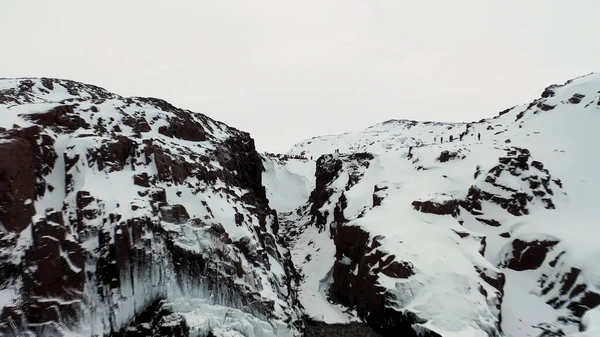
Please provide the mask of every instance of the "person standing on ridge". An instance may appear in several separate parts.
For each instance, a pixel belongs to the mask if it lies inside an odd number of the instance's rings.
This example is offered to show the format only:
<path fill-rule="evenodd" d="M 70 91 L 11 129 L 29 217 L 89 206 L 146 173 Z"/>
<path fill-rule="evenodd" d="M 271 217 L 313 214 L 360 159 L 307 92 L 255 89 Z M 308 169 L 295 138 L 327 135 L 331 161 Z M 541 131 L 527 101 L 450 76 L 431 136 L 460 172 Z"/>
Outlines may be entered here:
<path fill-rule="evenodd" d="M 480 133 L 478 133 L 478 141 L 480 141 Z"/>
<path fill-rule="evenodd" d="M 436 144 L 436 137 L 434 137 L 434 144 Z"/>
<path fill-rule="evenodd" d="M 452 142 L 453 141 L 453 137 L 451 134 L 449 137 L 449 141 Z"/>
<path fill-rule="evenodd" d="M 443 142 L 443 137 L 440 137 L 440 140 L 442 144 Z"/>

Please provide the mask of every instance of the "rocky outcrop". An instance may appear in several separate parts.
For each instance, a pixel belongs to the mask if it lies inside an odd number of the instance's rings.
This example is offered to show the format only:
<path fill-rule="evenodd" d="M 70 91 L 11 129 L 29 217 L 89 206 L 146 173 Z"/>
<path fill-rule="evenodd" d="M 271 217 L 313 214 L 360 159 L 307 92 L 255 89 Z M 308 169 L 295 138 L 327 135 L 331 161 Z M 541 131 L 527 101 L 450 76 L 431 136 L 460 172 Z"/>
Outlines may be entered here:
<path fill-rule="evenodd" d="M 28 226 L 35 211 L 33 202 L 36 196 L 36 171 L 34 155 L 30 148 L 30 144 L 25 140 L 20 138 L 0 139 L 0 156 L 2 159 L 0 162 L 0 223 L 10 232 L 19 232 Z"/>
<path fill-rule="evenodd" d="M 501 266 L 514 270 L 520 271 L 525 270 L 533 270 L 539 268 L 545 260 L 548 253 L 558 242 L 557 240 L 533 240 L 528 242 L 518 239 L 514 239 L 512 242 L 512 252 L 506 257 L 504 261 L 500 262 Z"/>
<path fill-rule="evenodd" d="M 328 186 L 337 176 L 342 168 L 342 161 L 338 158 L 331 155 L 324 155 L 319 157 L 316 163 L 317 168 L 315 172 L 316 184 L 315 188 L 311 193 L 309 199 L 311 206 L 309 213 L 317 226 L 323 230 L 326 223 L 329 213 L 328 211 L 322 212 L 320 210 L 333 194 L 333 190 Z"/>
<path fill-rule="evenodd" d="M 389 183 L 387 182 L 383 182 L 374 186 L 373 199 L 373 201 L 372 206 L 375 207 L 380 206 L 385 198 L 386 198 L 388 194 L 387 191 L 389 188 Z"/>
<path fill-rule="evenodd" d="M 527 149 L 513 147 L 506 150 L 507 156 L 498 158 L 498 164 L 493 167 L 480 179 L 481 183 L 474 184 L 469 190 L 465 199 L 460 202 L 461 206 L 476 216 L 482 215 L 482 202 L 488 202 L 498 205 L 507 212 L 515 216 L 529 215 L 529 205 L 537 200 L 547 209 L 556 209 L 551 197 L 558 193 L 563 193 L 561 181 L 553 178 L 541 162 L 533 160 Z M 502 175 L 504 180 L 508 177 L 524 186 L 519 189 L 507 186 L 499 181 Z M 489 225 L 489 221 L 481 221 Z M 496 225 L 495 221 L 490 225 Z"/>
<path fill-rule="evenodd" d="M 335 191 L 330 185 L 335 180 L 343 173 L 347 174 L 348 179 L 345 184 L 344 190 L 348 191 L 362 179 L 365 170 L 369 168 L 371 160 L 375 157 L 369 153 L 354 153 L 348 154 L 323 155 L 317 160 L 316 165 L 315 177 L 316 183 L 315 189 L 311 192 L 308 202 L 310 206 L 309 213 L 311 220 L 320 230 L 324 230 L 330 215 L 334 215 L 336 222 L 343 222 L 343 215 L 341 212 L 345 206 L 342 206 L 345 201 L 342 195 L 338 196 L 340 205 L 336 207 L 338 211 L 325 209 L 324 205 L 331 199 Z M 336 191 L 341 194 L 344 191 Z"/>
<path fill-rule="evenodd" d="M 28 300 L 4 307 L 0 321 L 9 323 L 20 330 L 27 328 L 21 324 L 25 321 L 31 325 L 36 333 L 43 335 L 57 333 L 58 326 L 71 323 L 75 319 L 82 315 L 84 294 L 85 274 L 84 253 L 81 247 L 66 227 L 60 212 L 52 212 L 47 214 L 45 218 L 35 223 L 31 229 L 33 241 L 31 246 L 25 253 L 24 271 L 22 275 L 23 285 L 23 296 Z"/>
<path fill-rule="evenodd" d="M 541 297 L 553 308 L 563 310 L 558 320 L 565 324 L 581 324 L 581 319 L 584 313 L 590 309 L 600 305 L 600 295 L 590 283 L 590 279 L 585 274 L 558 239 L 541 234 L 536 236 L 529 236 L 529 238 L 516 238 L 506 244 L 500 254 L 501 258 L 499 262 L 499 266 L 519 271 L 530 270 L 537 270 L 539 277 L 536 283 L 537 289 L 532 290 Z M 555 331 L 556 325 L 549 323 L 543 324 L 544 330 Z"/>
<path fill-rule="evenodd" d="M 450 199 L 446 200 L 439 200 L 413 201 L 412 206 L 413 204 L 414 209 L 424 213 L 428 213 L 440 215 L 451 215 L 455 217 L 460 216 L 460 211 L 459 207 L 460 203 L 458 200 Z"/>
<path fill-rule="evenodd" d="M 457 160 L 463 159 L 467 156 L 463 155 L 460 150 L 456 152 L 451 152 L 447 150 L 443 150 L 445 151 L 442 151 L 437 159 L 439 162 L 443 163 L 452 160 L 459 159 Z"/>
<path fill-rule="evenodd" d="M 330 289 L 330 295 L 333 300 L 351 308 L 355 308 L 359 316 L 366 320 L 369 325 L 374 328 L 383 336 L 389 336 L 400 333 L 407 336 L 417 336 L 411 325 L 417 322 L 423 323 L 425 322 L 409 312 L 400 312 L 393 309 L 391 305 L 393 298 L 378 281 L 380 273 L 392 278 L 405 279 L 414 274 L 411 262 L 397 261 L 393 255 L 389 255 L 384 251 L 376 249 L 381 245 L 378 238 L 370 238 L 370 234 L 358 227 L 345 225 L 338 228 L 333 240 L 336 247 L 336 258 L 333 268 L 333 282 Z M 430 333 L 422 336 L 437 336 Z"/>

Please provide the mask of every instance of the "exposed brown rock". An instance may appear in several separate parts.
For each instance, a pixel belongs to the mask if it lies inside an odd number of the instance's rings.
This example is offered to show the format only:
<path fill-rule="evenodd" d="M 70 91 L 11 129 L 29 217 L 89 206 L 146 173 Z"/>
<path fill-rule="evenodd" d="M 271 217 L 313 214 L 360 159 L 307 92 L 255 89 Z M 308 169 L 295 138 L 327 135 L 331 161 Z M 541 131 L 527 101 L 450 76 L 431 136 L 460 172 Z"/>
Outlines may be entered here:
<path fill-rule="evenodd" d="M 0 208 L 7 204 L 15 211 L 3 225 L 10 230 L 26 228 L 30 223 L 36 197 L 64 188 L 64 200 L 56 200 L 62 209 L 33 225 L 34 244 L 25 254 L 22 265 L 10 264 L 0 253 L 0 281 L 24 279 L 23 291 L 16 305 L 3 308 L 0 320 L 0 334 L 16 332 L 13 328 L 37 335 L 60 335 L 60 330 L 78 325 L 82 310 L 120 309 L 103 313 L 106 324 L 100 334 L 133 336 L 160 335 L 186 336 L 185 320 L 176 314 L 166 312 L 163 305 L 153 306 L 153 301 L 160 301 L 166 290 L 163 285 L 165 277 L 173 277 L 184 293 L 192 294 L 200 289 L 216 294 L 222 305 L 243 308 L 269 320 L 275 311 L 275 302 L 260 294 L 262 284 L 236 282 L 238 277 L 256 278 L 254 269 L 245 270 L 248 261 L 261 272 L 271 269 L 271 257 L 283 265 L 285 273 L 281 278 L 269 280 L 279 298 L 292 304 L 292 311 L 300 308 L 295 289 L 300 276 L 294 268 L 289 251 L 279 251 L 278 218 L 268 206 L 262 180 L 263 165 L 250 136 L 199 114 L 176 108 L 164 101 L 150 98 L 123 98 L 95 87 L 62 80 L 44 79 L 40 81 L 20 79 L 16 88 L 0 92 L 0 100 L 16 103 L 35 102 L 55 88 L 66 89 L 70 94 L 61 102 L 62 106 L 43 113 L 23 116 L 36 124 L 32 127 L 0 130 L 0 157 L 10 158 L 13 163 L 0 161 Z M 165 189 L 152 186 L 157 184 L 180 185 L 176 190 L 224 198 L 240 210 L 236 220 L 243 226 L 248 225 L 248 235 L 234 244 L 222 225 L 214 222 L 215 217 L 206 204 L 207 219 L 191 219 L 182 205 L 168 205 Z M 111 172 L 127 169 L 138 172 L 132 174 L 137 196 L 115 204 L 81 189 L 85 172 L 101 171 L 110 183 Z M 68 145 L 64 154 L 65 185 L 49 186 L 44 179 L 53 169 L 58 157 L 54 150 L 55 134 L 81 138 L 94 136 L 94 141 Z M 158 131 L 170 137 L 191 141 L 211 141 L 211 145 L 195 144 L 172 145 L 169 139 L 141 139 L 141 133 L 150 131 L 158 120 L 169 123 Z M 7 251 L 15 247 L 18 238 L 15 233 L 0 233 L 0 249 Z M 112 117 L 100 116 L 106 99 L 115 99 L 116 114 Z M 131 327 L 121 327 L 114 317 L 116 313 L 134 316 Z M 93 308 L 82 302 L 84 291 L 98 290 L 89 300 L 103 302 Z M 146 118 L 148 106 L 155 107 L 165 113 Z M 184 244 L 198 240 L 198 250 L 192 250 Z M 212 134 L 215 128 L 229 137 L 225 140 Z M 146 310 L 152 314 L 149 322 L 142 320 Z M 84 266 L 88 263 L 94 267 L 86 276 Z M 1 152 L 20 154 L 15 160 Z M 135 288 L 145 280 L 151 281 L 141 289 Z M 206 150 L 203 154 L 196 153 L 198 145 Z M 131 218 L 131 208 L 141 217 Z M 142 154 L 146 162 L 140 163 L 136 160 Z M 28 209 L 20 207 L 27 198 Z M 156 165 L 156 175 L 153 167 L 139 167 L 145 165 Z M 69 216 L 66 226 L 61 216 Z M 185 235 L 174 228 L 185 228 Z M 82 249 L 78 240 L 87 242 Z M 90 147 L 81 153 L 81 145 Z M 119 134 L 132 128 L 133 133 Z M 294 315 L 286 313 L 286 318 L 293 319 Z"/>
<path fill-rule="evenodd" d="M 377 237 L 369 244 L 370 235 L 359 227 L 343 225 L 338 228 L 334 237 L 334 242 L 336 246 L 336 259 L 333 269 L 333 282 L 329 293 L 332 299 L 348 307 L 356 308 L 358 315 L 366 320 L 368 324 L 384 336 L 389 336 L 400 333 L 404 333 L 408 336 L 413 336 L 416 332 L 410 327 L 414 322 L 425 322 L 409 312 L 402 313 L 392 309 L 389 296 L 384 288 L 378 283 L 379 273 L 396 278 L 408 278 L 414 274 L 412 263 L 405 261 L 397 261 L 395 257 L 377 249 L 380 244 Z"/>
<path fill-rule="evenodd" d="M 168 137 L 181 139 L 191 141 L 202 141 L 206 140 L 206 136 L 205 132 L 203 128 L 199 123 L 195 121 L 188 115 L 184 115 L 184 119 L 175 117 L 170 119 L 168 126 L 161 126 L 158 131 L 162 134 Z"/>
<path fill-rule="evenodd" d="M 24 276 L 24 291 L 30 299 L 23 307 L 24 313 L 29 323 L 41 324 L 64 323 L 77 318 L 80 313 L 85 281 L 85 268 L 83 250 L 79 244 L 71 239 L 60 212 L 52 212 L 33 226 L 33 244 L 27 253 L 27 261 L 31 262 L 33 268 L 28 269 Z"/>
<path fill-rule="evenodd" d="M 555 104 L 553 107 L 553 105 L 549 105 L 544 103 L 540 103 L 537 105 L 541 110 L 546 111 L 548 111 L 553 109 L 555 108 Z"/>
<path fill-rule="evenodd" d="M 142 173 L 134 175 L 134 184 L 143 187 L 150 187 L 149 179 L 149 175 L 145 172 Z"/>
<path fill-rule="evenodd" d="M 497 220 L 491 219 L 486 219 L 477 217 L 476 220 L 477 220 L 488 225 L 493 227 L 497 227 L 501 226 L 501 222 L 500 224 Z"/>
<path fill-rule="evenodd" d="M 442 151 L 437 159 L 440 162 L 448 162 L 449 160 L 456 159 L 464 159 L 465 156 L 464 155 L 459 153 L 460 152 L 451 152 L 447 150 L 443 150 L 445 151 Z"/>
<path fill-rule="evenodd" d="M 512 242 L 512 257 L 508 260 L 501 263 L 508 268 L 519 271 L 536 269 L 540 267 L 544 261 L 548 252 L 559 242 L 554 240 L 532 241 L 529 242 L 518 239 L 514 239 Z"/>
<path fill-rule="evenodd" d="M 586 95 L 575 93 L 569 100 L 570 103 L 573 104 L 579 104 L 581 101 L 585 96 Z"/>
<path fill-rule="evenodd" d="M 98 210 L 86 208 L 95 201 L 95 198 L 91 196 L 89 192 L 85 191 L 78 191 L 76 196 L 77 218 L 76 220 L 77 228 L 80 231 L 84 229 L 85 223 L 88 219 L 89 220 L 96 218 L 98 214 Z"/>
<path fill-rule="evenodd" d="M 20 232 L 30 224 L 31 219 L 35 212 L 33 202 L 36 196 L 36 172 L 34 155 L 28 142 L 23 139 L 0 139 L 0 179 L 0 221 L 8 231 Z"/>
<path fill-rule="evenodd" d="M 122 122 L 123 124 L 128 126 L 132 128 L 135 133 L 140 134 L 138 133 L 143 133 L 151 131 L 151 127 L 150 126 L 144 117 L 138 116 L 140 117 L 128 116 L 124 118 L 123 117 Z"/>
<path fill-rule="evenodd" d="M 137 144 L 129 138 L 124 136 L 118 136 L 114 142 L 107 143 L 96 149 L 91 149 L 88 151 L 89 155 L 89 161 L 95 162 L 98 167 L 98 170 L 102 170 L 107 166 L 109 172 L 122 170 L 126 165 L 128 158 L 133 157 L 137 148 Z"/>
<path fill-rule="evenodd" d="M 65 114 L 73 114 L 74 112 L 73 107 L 69 105 L 61 105 L 63 106 L 58 106 L 44 113 L 37 113 L 25 115 L 30 119 L 35 122 L 39 125 L 48 126 L 56 125 Z"/>
<path fill-rule="evenodd" d="M 382 202 L 387 196 L 387 189 L 390 187 L 386 184 L 381 184 L 381 183 L 374 186 L 373 199 L 373 207 L 380 206 Z"/>
<path fill-rule="evenodd" d="M 184 206 L 178 204 L 174 205 L 169 205 L 160 207 L 160 211 L 162 220 L 169 222 L 176 223 L 184 223 L 188 221 L 190 217 L 187 211 Z"/>
<path fill-rule="evenodd" d="M 332 155 L 322 155 L 317 161 L 316 165 L 317 167 L 315 172 L 316 182 L 316 187 L 311 193 L 309 200 L 311 204 L 311 208 L 309 212 L 312 216 L 317 227 L 324 229 L 327 219 L 328 214 L 322 214 L 319 210 L 331 196 L 333 192 L 328 186 L 335 178 L 342 168 L 342 161 L 336 158 Z"/>
<path fill-rule="evenodd" d="M 420 211 L 424 213 L 428 213 L 442 215 L 449 215 L 456 216 L 460 215 L 460 210 L 459 208 L 460 202 L 457 200 L 438 201 L 413 201 L 412 206 L 413 204 L 414 209 Z"/>

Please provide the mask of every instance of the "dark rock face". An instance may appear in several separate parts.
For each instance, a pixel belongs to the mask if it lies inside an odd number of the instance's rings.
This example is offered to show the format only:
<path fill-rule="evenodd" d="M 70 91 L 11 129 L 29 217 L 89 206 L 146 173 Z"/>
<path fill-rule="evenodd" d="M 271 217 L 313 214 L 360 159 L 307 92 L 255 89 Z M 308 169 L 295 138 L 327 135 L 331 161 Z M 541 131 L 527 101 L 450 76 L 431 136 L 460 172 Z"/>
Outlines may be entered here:
<path fill-rule="evenodd" d="M 319 210 L 332 195 L 333 191 L 328 186 L 337 176 L 342 168 L 342 161 L 332 155 L 323 155 L 317 160 L 316 165 L 317 167 L 315 172 L 316 184 L 315 189 L 310 193 L 309 202 L 313 204 L 310 209 L 310 213 L 317 225 L 322 231 L 327 221 L 328 213 L 322 214 Z"/>
<path fill-rule="evenodd" d="M 21 115 L 25 123 L 35 123 L 33 127 L 0 129 L 0 220 L 6 231 L 0 232 L 0 286 L 15 289 L 15 302 L 3 308 L 0 320 L 0 334 L 11 335 L 31 332 L 37 335 L 60 335 L 59 330 L 77 329 L 82 319 L 91 312 L 95 334 L 117 336 L 189 336 L 190 328 L 184 317 L 167 306 L 173 289 L 190 299 L 214 295 L 214 303 L 249 312 L 257 319 L 280 322 L 294 332 L 300 327 L 296 282 L 299 276 L 291 262 L 291 256 L 278 235 L 279 224 L 268 203 L 262 181 L 263 166 L 250 135 L 198 114 L 176 108 L 164 101 L 150 98 L 123 98 L 96 87 L 69 81 L 49 79 L 16 80 L 15 88 L 0 91 L 0 103 L 21 104 L 46 102 L 52 90 L 62 86 L 68 92 L 63 100 L 46 112 Z M 232 240 L 227 230 L 243 226 L 245 236 Z M 108 119 L 99 116 L 109 98 L 109 111 L 118 111 Z M 45 212 L 34 207 L 41 201 L 50 208 Z M 273 298 L 261 294 L 265 287 L 273 294 Z M 282 275 L 274 273 L 275 268 L 284 270 Z M 238 214 L 229 221 L 227 214 Z"/>
<path fill-rule="evenodd" d="M 330 295 L 332 299 L 348 307 L 356 309 L 360 317 L 364 319 L 383 336 L 389 336 L 400 333 L 407 336 L 417 336 L 411 325 L 417 322 L 424 323 L 413 314 L 399 312 L 389 308 L 393 297 L 378 283 L 379 273 L 394 278 L 405 279 L 414 275 L 413 268 L 411 262 L 396 261 L 395 257 L 377 249 L 381 245 L 378 238 L 371 239 L 369 234 L 359 227 L 345 225 L 338 228 L 334 237 L 334 241 L 336 248 L 336 259 L 333 269 L 333 283 L 330 289 Z M 435 334 L 424 334 L 424 336 L 435 336 Z M 358 272 L 353 273 L 356 267 Z"/>
<path fill-rule="evenodd" d="M 547 98 L 552 97 L 556 94 L 555 93 L 554 89 L 560 86 L 556 85 L 551 85 L 545 89 L 541 95 L 542 98 Z"/>
<path fill-rule="evenodd" d="M 120 171 L 124 169 L 128 159 L 134 155 L 137 149 L 137 143 L 124 136 L 118 136 L 114 142 L 106 143 L 97 149 L 91 149 L 88 152 L 88 161 L 93 162 L 97 165 L 98 169 L 102 170 L 107 166 L 109 172 Z"/>
<path fill-rule="evenodd" d="M 447 150 L 443 150 L 445 151 L 442 151 L 437 159 L 438 161 L 442 163 L 447 162 L 451 160 L 458 159 L 464 159 L 466 155 L 459 153 L 461 152 L 451 152 Z"/>
<path fill-rule="evenodd" d="M 248 133 L 243 133 L 241 137 L 229 138 L 226 143 L 231 154 L 236 154 L 226 161 L 225 166 L 230 171 L 237 172 L 236 179 L 242 187 L 254 191 L 257 197 L 268 203 L 266 196 L 266 191 L 262 183 L 262 173 L 264 169 L 261 158 L 256 151 L 254 141 Z"/>
<path fill-rule="evenodd" d="M 19 232 L 29 225 L 31 219 L 35 212 L 33 201 L 36 195 L 36 168 L 34 162 L 34 156 L 27 141 L 19 138 L 0 141 L 0 181 L 0 221 L 8 231 L 12 231 Z"/>
<path fill-rule="evenodd" d="M 547 111 L 551 110 L 555 108 L 555 106 L 546 104 L 544 103 L 539 103 L 537 106 L 543 111 Z"/>
<path fill-rule="evenodd" d="M 523 271 L 524 270 L 533 270 L 539 268 L 545 260 L 548 253 L 559 241 L 539 241 L 537 240 L 529 242 L 523 241 L 519 239 L 512 240 L 512 257 L 502 263 L 501 265 L 513 270 Z"/>
<path fill-rule="evenodd" d="M 381 183 L 374 186 L 373 201 L 373 207 L 380 206 L 383 201 L 387 196 L 387 191 L 389 187 L 386 183 Z"/>
<path fill-rule="evenodd" d="M 495 227 L 500 227 L 501 225 L 501 223 L 496 220 L 492 219 L 486 219 L 478 217 L 475 219 L 490 226 Z"/>
<path fill-rule="evenodd" d="M 334 265 L 331 271 L 331 283 L 328 290 L 329 300 L 356 311 L 359 317 L 363 320 L 381 336 L 439 336 L 423 326 L 427 321 L 415 313 L 405 310 L 396 309 L 400 300 L 395 290 L 383 287 L 381 278 L 407 280 L 419 273 L 410 261 L 390 253 L 382 245 L 384 237 L 374 235 L 364 228 L 348 223 L 348 218 L 344 211 L 347 205 L 346 192 L 363 177 L 369 167 L 369 161 L 342 155 L 321 157 L 317 163 L 316 173 L 317 185 L 313 197 L 322 192 L 324 202 L 317 205 L 307 205 L 321 214 L 322 223 L 312 222 L 316 226 L 330 226 L 330 235 L 336 250 Z M 481 293 L 494 307 L 493 311 L 498 323 L 493 326 L 486 325 L 484 329 L 494 336 L 501 330 L 500 325 L 501 320 L 500 311 L 504 281 L 504 274 L 482 268 L 477 271 L 481 279 L 479 284 Z M 448 199 L 447 201 L 417 201 L 413 205 L 417 210 L 443 215 L 452 215 L 460 220 L 460 210 L 461 200 Z M 388 182 L 381 182 L 373 187 L 373 208 L 381 206 L 393 186 Z M 482 248 L 480 253 L 483 254 L 485 249 L 485 237 L 474 237 L 469 233 L 457 233 L 462 239 L 479 241 Z M 333 182 L 344 173 L 351 177 L 345 187 L 334 187 Z M 370 211 L 368 204 L 356 217 L 361 218 Z M 486 283 L 497 289 L 491 291 Z M 310 216 L 310 209 L 303 210 Z M 297 213 L 303 213 L 302 207 Z M 330 331 L 323 328 L 323 333 Z"/>
<path fill-rule="evenodd" d="M 33 225 L 32 231 L 33 243 L 26 253 L 26 269 L 23 275 L 23 293 L 29 300 L 23 303 L 6 307 L 1 316 L 1 322 L 11 322 L 21 329 L 25 327 L 19 326 L 25 317 L 27 322 L 35 326 L 34 330 L 43 334 L 50 333 L 56 328 L 56 324 L 69 324 L 81 314 L 85 280 L 85 268 L 83 251 L 79 244 L 73 240 L 64 223 L 61 212 L 53 212 L 47 214 L 45 219 L 39 221 Z"/>
<path fill-rule="evenodd" d="M 519 216 L 530 214 L 528 205 L 538 199 L 546 209 L 556 209 L 552 199 L 556 191 L 561 189 L 560 180 L 553 179 L 549 172 L 541 162 L 532 160 L 528 150 L 514 147 L 507 149 L 507 156 L 498 158 L 499 163 L 487 172 L 482 184 L 472 186 L 469 190 L 465 199 L 460 202 L 461 206 L 476 216 L 482 215 L 482 202 L 489 202 L 498 205 L 512 215 Z M 517 190 L 497 182 L 497 178 L 502 175 L 509 175 L 516 180 L 527 184 L 528 189 Z M 490 220 L 483 220 L 477 219 L 492 226 L 498 225 Z"/>
<path fill-rule="evenodd" d="M 180 205 L 166 205 L 160 207 L 160 213 L 163 220 L 168 222 L 175 223 L 186 223 L 190 218 L 188 213 L 184 206 Z"/>
<path fill-rule="evenodd" d="M 374 159 L 373 155 L 369 153 L 354 153 L 349 155 L 323 155 L 317 160 L 315 174 L 316 182 L 316 186 L 309 197 L 311 221 L 321 230 L 325 230 L 325 225 L 330 214 L 327 210 L 323 212 L 320 211 L 324 204 L 329 201 L 334 192 L 330 185 L 339 175 L 343 170 L 349 175 L 344 190 L 347 191 L 362 179 L 364 172 L 370 165 L 370 161 Z M 342 209 L 338 208 L 337 219 L 340 220 L 341 210 L 346 207 L 344 205 Z"/>
<path fill-rule="evenodd" d="M 585 96 L 586 95 L 575 93 L 569 100 L 569 102 L 572 104 L 579 104 L 581 101 Z"/>
<path fill-rule="evenodd" d="M 555 258 L 550 261 L 545 261 L 545 270 L 538 282 L 541 295 L 547 298 L 546 303 L 556 309 L 567 309 L 569 315 L 561 318 L 564 320 L 581 324 L 581 319 L 585 312 L 600 305 L 600 294 L 594 290 L 594 286 L 590 286 L 583 274 L 581 269 L 573 266 L 572 262 L 568 260 L 568 255 L 565 251 L 561 251 Z"/>
<path fill-rule="evenodd" d="M 460 204 L 458 200 L 449 200 L 445 201 L 413 201 L 412 206 L 413 204 L 414 209 L 420 211 L 424 213 L 428 213 L 440 215 L 451 215 L 455 217 L 460 216 L 460 211 L 459 206 Z"/>
<path fill-rule="evenodd" d="M 61 122 L 62 117 L 67 114 L 73 114 L 73 106 L 64 105 L 62 106 L 58 106 L 44 113 L 37 113 L 28 115 L 28 117 L 38 125 L 47 126 L 52 126 L 57 124 Z"/>

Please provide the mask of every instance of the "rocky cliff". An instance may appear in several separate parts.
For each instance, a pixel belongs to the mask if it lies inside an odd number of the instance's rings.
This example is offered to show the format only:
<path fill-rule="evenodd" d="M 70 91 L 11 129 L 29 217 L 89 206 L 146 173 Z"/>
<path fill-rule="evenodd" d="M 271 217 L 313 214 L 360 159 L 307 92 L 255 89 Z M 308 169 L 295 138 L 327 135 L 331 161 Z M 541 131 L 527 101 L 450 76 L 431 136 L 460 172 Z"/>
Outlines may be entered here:
<path fill-rule="evenodd" d="M 282 245 L 276 213 L 270 208 L 262 182 L 263 164 L 249 135 L 200 114 L 177 108 L 162 100 L 151 98 L 125 98 L 97 87 L 70 81 L 40 78 L 0 80 L 0 224 L 0 264 L 1 304 L 0 329 L 4 335 L 61 335 L 72 333 L 77 335 L 146 336 L 218 336 L 229 330 L 259 336 L 292 336 L 298 334 L 299 307 L 296 292 L 296 273 L 288 250 Z"/>

